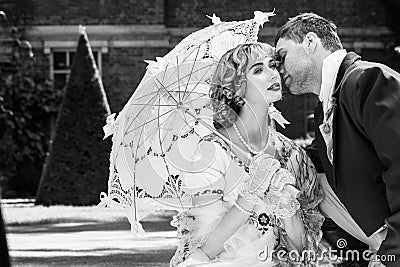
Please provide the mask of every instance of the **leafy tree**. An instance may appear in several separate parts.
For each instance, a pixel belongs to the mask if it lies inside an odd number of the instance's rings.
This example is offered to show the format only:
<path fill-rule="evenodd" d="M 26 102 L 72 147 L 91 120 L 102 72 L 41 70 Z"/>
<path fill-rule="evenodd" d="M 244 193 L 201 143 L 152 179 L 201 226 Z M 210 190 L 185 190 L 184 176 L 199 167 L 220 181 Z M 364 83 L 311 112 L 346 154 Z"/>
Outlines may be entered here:
<path fill-rule="evenodd" d="M 35 195 L 50 137 L 50 125 L 52 118 L 56 116 L 61 98 L 61 92 L 54 90 L 51 84 L 37 68 L 31 45 L 27 40 L 23 40 L 18 29 L 13 27 L 9 27 L 7 22 L 1 25 L 1 46 L 3 51 L 0 61 L 0 178 L 2 185 L 3 197 L 23 197 Z M 6 16 L 3 11 L 2 20 Z"/>

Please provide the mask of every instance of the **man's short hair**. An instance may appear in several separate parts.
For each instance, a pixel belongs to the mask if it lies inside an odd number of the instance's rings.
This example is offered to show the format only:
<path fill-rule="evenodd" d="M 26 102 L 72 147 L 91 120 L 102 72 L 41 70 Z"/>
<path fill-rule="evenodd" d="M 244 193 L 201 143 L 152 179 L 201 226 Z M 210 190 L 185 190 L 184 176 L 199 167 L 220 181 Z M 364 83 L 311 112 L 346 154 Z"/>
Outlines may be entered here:
<path fill-rule="evenodd" d="M 291 40 L 297 43 L 302 43 L 306 34 L 309 32 L 313 32 L 319 37 L 324 48 L 332 52 L 343 48 L 342 44 L 339 38 L 337 33 L 337 29 L 336 25 L 332 22 L 314 13 L 303 13 L 291 18 L 281 27 L 277 34 L 275 38 L 275 47 L 279 39 L 283 38 Z"/>

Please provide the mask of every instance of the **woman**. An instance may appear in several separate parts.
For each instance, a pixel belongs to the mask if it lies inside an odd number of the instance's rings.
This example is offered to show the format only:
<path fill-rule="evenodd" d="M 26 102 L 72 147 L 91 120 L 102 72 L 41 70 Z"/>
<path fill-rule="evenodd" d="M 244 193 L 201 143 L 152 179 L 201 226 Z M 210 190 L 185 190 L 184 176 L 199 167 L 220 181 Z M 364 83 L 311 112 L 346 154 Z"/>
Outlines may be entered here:
<path fill-rule="evenodd" d="M 272 103 L 281 99 L 282 95 L 281 81 L 274 57 L 274 50 L 270 45 L 259 43 L 252 43 L 238 46 L 224 54 L 216 68 L 212 81 L 210 93 L 214 110 L 214 125 L 219 134 L 212 134 L 202 139 L 199 151 L 192 160 L 199 161 L 206 151 L 214 150 L 214 156 L 206 169 L 200 171 L 190 170 L 182 174 L 182 180 L 188 192 L 192 195 L 192 208 L 177 215 L 171 224 L 177 227 L 179 240 L 178 248 L 171 262 L 171 266 L 187 266 L 201 264 L 208 266 L 274 266 L 278 264 L 291 266 L 297 262 L 312 266 L 316 261 L 315 257 L 295 258 L 304 250 L 313 251 L 316 256 L 321 236 L 321 228 L 323 217 L 318 210 L 318 205 L 322 199 L 321 189 L 316 179 L 316 172 L 311 162 L 301 148 L 280 133 L 275 132 L 273 117 L 277 117 Z"/>

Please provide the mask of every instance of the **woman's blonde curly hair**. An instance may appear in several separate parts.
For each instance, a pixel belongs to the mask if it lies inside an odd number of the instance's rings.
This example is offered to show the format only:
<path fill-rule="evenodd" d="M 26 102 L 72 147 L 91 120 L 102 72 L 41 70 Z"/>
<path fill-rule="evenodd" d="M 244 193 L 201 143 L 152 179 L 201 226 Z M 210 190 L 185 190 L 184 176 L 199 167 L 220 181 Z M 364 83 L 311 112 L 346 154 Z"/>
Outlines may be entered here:
<path fill-rule="evenodd" d="M 246 69 L 250 59 L 261 59 L 270 56 L 275 56 L 274 48 L 267 44 L 258 42 L 254 43 L 242 44 L 234 48 L 227 51 L 221 58 L 217 65 L 211 81 L 210 94 L 214 114 L 213 119 L 214 127 L 217 129 L 230 127 L 236 120 L 240 113 L 241 108 L 245 103 L 244 98 L 246 91 Z"/>

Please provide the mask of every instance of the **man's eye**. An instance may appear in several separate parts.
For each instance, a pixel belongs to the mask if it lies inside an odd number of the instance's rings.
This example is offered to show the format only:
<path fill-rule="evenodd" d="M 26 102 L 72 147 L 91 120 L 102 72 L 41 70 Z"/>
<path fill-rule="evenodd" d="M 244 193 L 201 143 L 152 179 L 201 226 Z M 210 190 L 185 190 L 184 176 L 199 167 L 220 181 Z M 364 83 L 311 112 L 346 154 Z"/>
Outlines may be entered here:
<path fill-rule="evenodd" d="M 276 68 L 279 68 L 284 64 L 285 56 L 280 57 L 276 58 L 275 62 L 276 66 Z"/>
<path fill-rule="evenodd" d="M 279 54 L 276 54 L 273 60 L 276 63 L 274 63 L 276 68 L 278 68 L 283 64 L 284 60 L 284 56 L 280 56 Z"/>
<path fill-rule="evenodd" d="M 282 55 L 282 56 L 278 54 L 276 54 L 274 58 L 276 61 L 281 61 L 285 59 L 285 55 Z"/>

